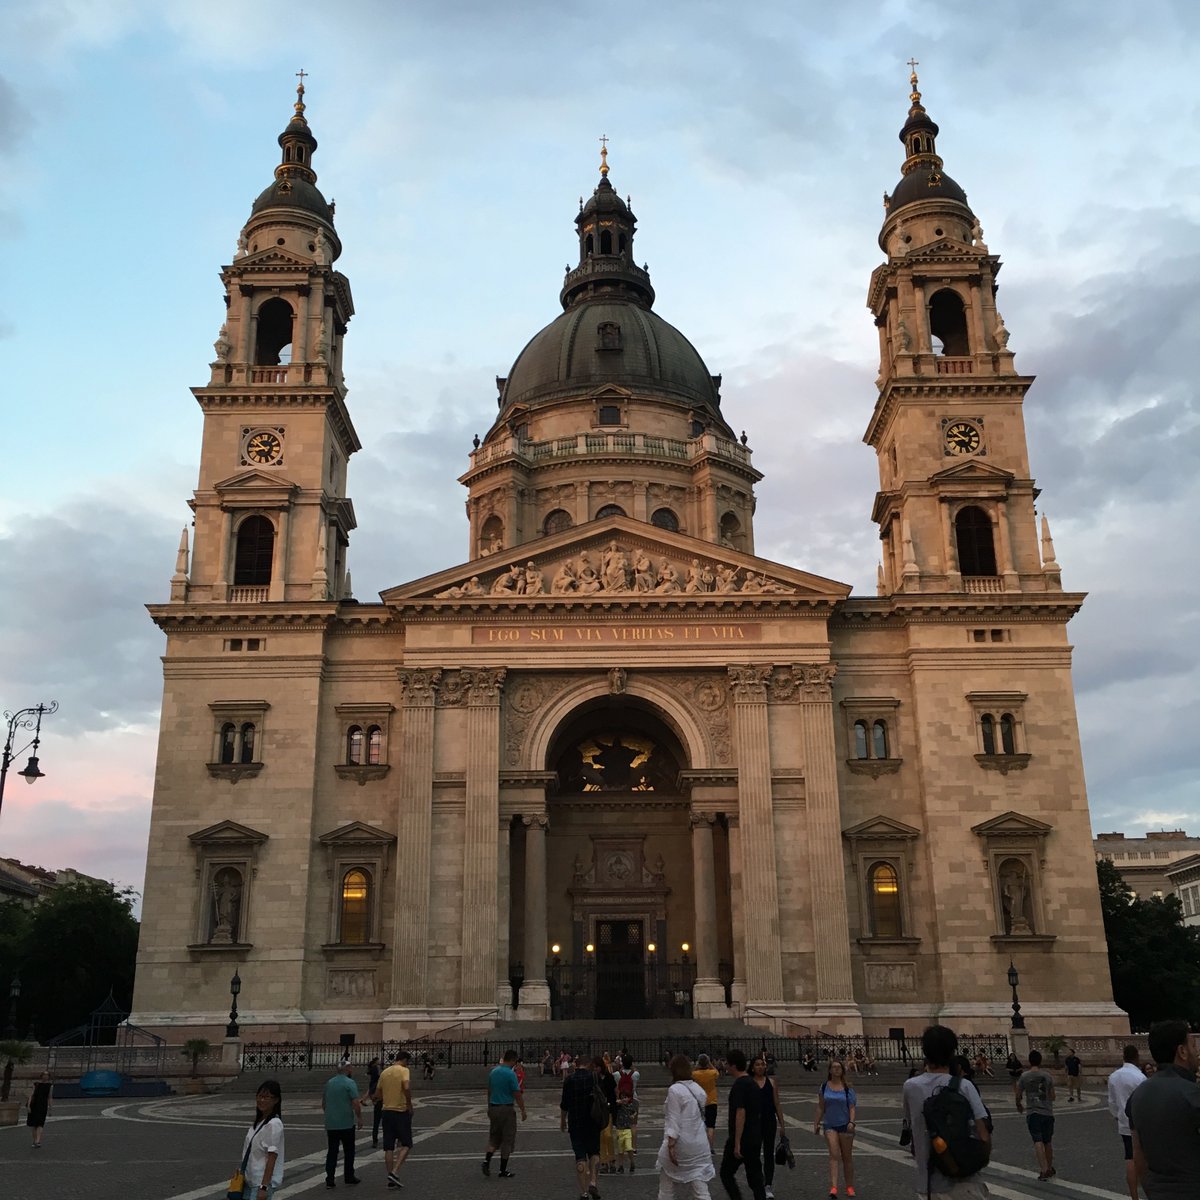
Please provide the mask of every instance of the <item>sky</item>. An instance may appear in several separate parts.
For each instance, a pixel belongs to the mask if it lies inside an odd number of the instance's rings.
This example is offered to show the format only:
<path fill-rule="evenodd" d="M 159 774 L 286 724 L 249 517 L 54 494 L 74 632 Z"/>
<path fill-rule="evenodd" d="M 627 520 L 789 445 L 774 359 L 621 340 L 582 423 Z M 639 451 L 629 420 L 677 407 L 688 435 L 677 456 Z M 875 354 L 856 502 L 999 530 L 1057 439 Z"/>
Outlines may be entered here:
<path fill-rule="evenodd" d="M 205 383 L 223 310 L 220 277 L 254 198 L 270 181 L 302 67 L 320 188 L 333 199 L 357 311 L 345 344 L 350 409 L 364 448 L 350 463 L 349 491 L 359 520 L 348 558 L 359 599 L 467 558 L 461 474 L 495 412 L 495 385 L 528 339 L 557 314 L 563 267 L 577 254 L 572 218 L 597 179 L 599 136 L 608 135 L 613 184 L 632 200 L 661 315 L 682 330 L 719 374 L 726 420 L 747 432 L 758 469 L 757 552 L 873 594 L 879 542 L 869 516 L 877 481 L 874 453 L 860 441 L 874 405 L 878 342 L 865 302 L 885 193 L 898 182 L 911 55 L 949 174 L 965 188 L 992 250 L 1005 260 L 998 298 L 1021 372 L 1038 376 L 1025 407 L 1031 460 L 1067 589 L 1091 594 L 1069 629 L 1094 829 L 1200 828 L 1200 758 L 1189 747 L 1200 716 L 1200 404 L 1193 379 L 1200 336 L 1200 143 L 1195 66 L 1200 50 L 1200 8 L 1188 2 L 898 0 L 737 4 L 668 0 L 634 9 L 554 0 L 357 2 L 31 0 L 0 6 L 0 439 L 0 709 L 59 701 L 43 729 L 42 778 L 33 788 L 12 776 L 0 817 L 0 853 L 52 868 L 69 867 L 141 888 L 152 790 L 164 641 L 143 606 L 165 600 L 198 466 L 202 417 L 188 387 Z"/>

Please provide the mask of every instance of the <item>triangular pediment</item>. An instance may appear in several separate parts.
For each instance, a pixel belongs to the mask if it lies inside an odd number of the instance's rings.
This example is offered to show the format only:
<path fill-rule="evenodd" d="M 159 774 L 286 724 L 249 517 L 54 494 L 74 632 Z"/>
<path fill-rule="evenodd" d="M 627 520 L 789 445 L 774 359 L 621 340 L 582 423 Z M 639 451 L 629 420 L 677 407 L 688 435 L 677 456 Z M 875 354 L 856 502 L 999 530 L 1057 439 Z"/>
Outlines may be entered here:
<path fill-rule="evenodd" d="M 289 489 L 298 486 L 282 475 L 263 472 L 256 469 L 250 469 L 216 482 L 213 487 L 216 492 L 254 488 Z"/>
<path fill-rule="evenodd" d="M 415 601 L 443 601 L 450 605 L 504 602 L 566 604 L 614 601 L 654 604 L 731 599 L 836 603 L 850 594 L 849 585 L 626 517 L 609 517 L 538 539 L 382 592 L 384 603 L 399 604 Z"/>
<path fill-rule="evenodd" d="M 1015 473 L 994 465 L 985 459 L 972 457 L 964 461 L 957 462 L 930 476 L 929 483 L 933 485 L 960 482 L 1010 484 L 1015 478 Z"/>
<path fill-rule="evenodd" d="M 612 383 L 605 383 L 592 390 L 588 395 L 592 400 L 601 400 L 607 397 L 623 400 L 632 398 L 633 394 L 631 390 Z"/>
<path fill-rule="evenodd" d="M 910 261 L 925 259 L 941 259 L 948 256 L 955 257 L 966 256 L 978 259 L 981 252 L 980 247 L 948 237 L 941 237 L 932 242 L 910 250 L 905 257 Z"/>
<path fill-rule="evenodd" d="M 919 830 L 893 818 L 880 814 L 847 828 L 842 831 L 844 837 L 855 840 L 886 839 L 900 839 L 909 840 L 917 838 L 921 835 Z"/>
<path fill-rule="evenodd" d="M 230 820 L 225 820 L 189 835 L 189 841 L 198 845 L 251 845 L 264 843 L 268 839 L 269 835 Z"/>
<path fill-rule="evenodd" d="M 248 253 L 235 261 L 234 266 L 240 269 L 256 268 L 298 267 L 310 270 L 315 265 L 313 260 L 301 258 L 277 247 L 270 247 L 254 253 Z"/>
<path fill-rule="evenodd" d="M 972 832 L 980 836 L 989 837 L 1004 835 L 1031 835 L 1042 837 L 1050 833 L 1053 826 L 1011 810 L 972 827 Z"/>
<path fill-rule="evenodd" d="M 391 845 L 397 842 L 397 836 L 359 821 L 353 821 L 320 836 L 317 840 L 327 845 L 378 846 Z"/>

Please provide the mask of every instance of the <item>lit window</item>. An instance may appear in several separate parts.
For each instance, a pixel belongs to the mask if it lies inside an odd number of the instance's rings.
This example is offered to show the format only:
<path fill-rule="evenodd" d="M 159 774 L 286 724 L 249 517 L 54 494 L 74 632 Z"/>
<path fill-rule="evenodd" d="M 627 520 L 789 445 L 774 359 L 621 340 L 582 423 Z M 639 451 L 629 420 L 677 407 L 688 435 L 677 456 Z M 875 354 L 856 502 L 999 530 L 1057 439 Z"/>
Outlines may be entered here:
<path fill-rule="evenodd" d="M 369 938 L 370 877 L 366 871 L 356 868 L 346 872 L 342 880 L 341 903 L 340 940 L 343 944 L 366 944 Z"/>
<path fill-rule="evenodd" d="M 871 867 L 869 875 L 869 888 L 871 907 L 871 931 L 873 936 L 894 938 L 902 936 L 902 929 L 899 878 L 895 868 L 890 863 L 880 862 Z"/>

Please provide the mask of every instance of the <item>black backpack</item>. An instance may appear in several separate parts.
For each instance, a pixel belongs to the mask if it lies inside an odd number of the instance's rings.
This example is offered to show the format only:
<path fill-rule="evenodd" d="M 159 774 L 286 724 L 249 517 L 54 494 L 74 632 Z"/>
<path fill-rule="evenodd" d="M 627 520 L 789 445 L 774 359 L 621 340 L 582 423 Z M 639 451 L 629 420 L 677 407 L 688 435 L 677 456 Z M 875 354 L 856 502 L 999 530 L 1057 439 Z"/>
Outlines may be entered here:
<path fill-rule="evenodd" d="M 611 1111 L 605 1091 L 599 1080 L 595 1080 L 591 1091 L 590 1110 L 591 1119 L 598 1129 L 602 1130 L 606 1128 L 611 1118 Z"/>
<path fill-rule="evenodd" d="M 952 1075 L 946 1086 L 933 1093 L 924 1103 L 923 1114 L 930 1140 L 929 1172 L 935 1168 L 950 1179 L 966 1178 L 979 1172 L 990 1160 L 990 1147 L 974 1135 L 976 1119 L 969 1101 L 961 1092 L 961 1079 Z"/>

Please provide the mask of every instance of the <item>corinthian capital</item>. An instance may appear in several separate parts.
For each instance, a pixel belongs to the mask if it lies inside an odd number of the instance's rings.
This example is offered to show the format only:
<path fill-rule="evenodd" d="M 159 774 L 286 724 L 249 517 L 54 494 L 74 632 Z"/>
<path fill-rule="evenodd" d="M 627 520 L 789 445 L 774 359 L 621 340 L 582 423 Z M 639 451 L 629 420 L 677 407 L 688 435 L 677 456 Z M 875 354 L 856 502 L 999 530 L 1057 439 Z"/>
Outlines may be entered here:
<path fill-rule="evenodd" d="M 463 671 L 464 680 L 470 690 L 470 705 L 477 706 L 498 705 L 500 693 L 507 672 L 505 668 L 471 668 Z"/>
<path fill-rule="evenodd" d="M 773 668 L 766 664 L 752 664 L 750 665 L 732 665 L 728 667 L 729 682 L 734 701 L 738 703 L 756 702 L 765 703 L 767 698 L 767 685 Z"/>
<path fill-rule="evenodd" d="M 442 669 L 399 669 L 398 675 L 406 703 L 415 707 L 431 707 L 436 703 L 438 686 L 442 676 Z"/>

